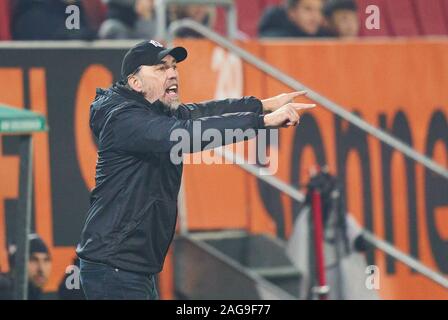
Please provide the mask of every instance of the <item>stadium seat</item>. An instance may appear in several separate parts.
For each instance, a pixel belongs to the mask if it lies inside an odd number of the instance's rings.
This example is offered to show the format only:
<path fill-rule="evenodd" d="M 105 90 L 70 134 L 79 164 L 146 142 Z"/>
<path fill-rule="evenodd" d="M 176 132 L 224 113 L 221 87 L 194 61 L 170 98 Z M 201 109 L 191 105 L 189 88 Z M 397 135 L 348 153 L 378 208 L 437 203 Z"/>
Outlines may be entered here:
<path fill-rule="evenodd" d="M 258 22 L 261 16 L 262 12 L 262 8 L 261 1 L 257 0 L 248 1 L 246 0 L 237 0 L 236 4 L 238 12 L 238 28 L 250 37 L 256 37 L 257 31 Z"/>
<path fill-rule="evenodd" d="M 238 13 L 238 27 L 243 33 L 252 38 L 257 36 L 258 23 L 265 9 L 270 6 L 279 5 L 283 4 L 285 0 L 236 0 L 236 4 Z M 218 16 L 217 23 L 218 25 L 216 29 L 225 35 L 225 15 L 222 10 L 218 11 Z"/>
<path fill-rule="evenodd" d="M 0 1 L 0 40 L 11 40 L 10 23 L 10 19 L 11 13 L 9 0 L 4 0 Z"/>
<path fill-rule="evenodd" d="M 418 25 L 417 19 L 413 5 L 412 0 L 395 0 L 391 1 L 386 1 L 387 11 L 387 15 L 388 21 L 391 27 L 393 34 L 397 36 L 417 36 L 421 34 Z M 433 0 L 429 1 L 425 1 L 425 6 L 428 2 L 432 2 Z"/>
<path fill-rule="evenodd" d="M 236 0 L 238 28 L 241 31 L 247 36 L 252 37 L 256 37 L 257 33 L 258 20 L 261 16 L 262 12 L 262 4 L 263 0 L 253 0 L 249 1 L 245 0 Z M 226 24 L 226 14 L 224 8 L 218 6 L 216 18 L 215 30 L 223 35 L 227 35 Z"/>
<path fill-rule="evenodd" d="M 358 6 L 358 10 L 361 22 L 361 26 L 360 35 L 369 37 L 374 36 L 391 36 L 392 34 L 390 27 L 386 18 L 387 14 L 387 8 L 385 4 L 385 0 L 356 0 Z M 367 17 L 366 8 L 370 5 L 375 5 L 379 8 L 380 12 L 380 29 L 367 29 L 365 22 Z"/>
<path fill-rule="evenodd" d="M 91 26 L 94 30 L 98 30 L 98 29 L 106 17 L 107 11 L 107 6 L 100 0 L 83 0 L 82 5 L 86 13 L 89 22 L 90 28 Z"/>
<path fill-rule="evenodd" d="M 221 7 L 217 7 L 216 14 L 215 31 L 223 35 L 225 35 L 227 34 L 226 25 L 226 19 L 227 19 L 225 10 Z"/>
<path fill-rule="evenodd" d="M 447 27 L 448 29 L 448 0 L 440 0 L 441 2 L 442 8 L 444 15 L 444 20 Z"/>
<path fill-rule="evenodd" d="M 422 34 L 427 35 L 443 35 L 448 34 L 448 30 L 447 21 L 445 20 L 442 0 L 414 0 L 416 11 L 417 17 Z"/>

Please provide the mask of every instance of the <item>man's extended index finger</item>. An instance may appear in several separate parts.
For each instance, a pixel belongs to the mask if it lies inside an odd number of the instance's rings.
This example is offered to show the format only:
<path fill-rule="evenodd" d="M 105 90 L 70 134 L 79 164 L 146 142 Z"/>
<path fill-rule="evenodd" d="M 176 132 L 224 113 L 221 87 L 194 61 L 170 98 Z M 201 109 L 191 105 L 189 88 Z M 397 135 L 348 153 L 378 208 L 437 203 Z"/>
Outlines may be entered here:
<path fill-rule="evenodd" d="M 292 92 L 288 94 L 291 98 L 294 98 L 302 95 L 306 95 L 307 93 L 307 91 L 295 91 L 297 92 Z"/>
<path fill-rule="evenodd" d="M 316 104 L 305 104 L 299 103 L 301 104 L 293 104 L 293 107 L 297 110 L 310 109 L 316 107 Z"/>

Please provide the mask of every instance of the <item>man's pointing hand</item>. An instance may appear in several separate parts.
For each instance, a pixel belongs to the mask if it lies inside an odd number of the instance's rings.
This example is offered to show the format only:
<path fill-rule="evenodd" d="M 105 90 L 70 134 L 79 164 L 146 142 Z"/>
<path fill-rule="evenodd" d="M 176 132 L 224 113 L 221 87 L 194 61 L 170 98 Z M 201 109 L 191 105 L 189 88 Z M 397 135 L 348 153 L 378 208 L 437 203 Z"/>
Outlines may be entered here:
<path fill-rule="evenodd" d="M 275 111 L 271 113 L 264 116 L 264 122 L 266 127 L 276 128 L 280 127 L 284 127 L 295 126 L 299 123 L 300 119 L 299 111 L 301 110 L 315 108 L 316 104 L 291 103 L 290 103 L 288 103 Z"/>
<path fill-rule="evenodd" d="M 304 96 L 308 93 L 305 91 L 297 91 L 299 92 L 285 93 L 281 94 L 261 101 L 263 105 L 263 111 L 269 113 L 269 112 L 273 112 L 286 105 L 289 103 L 293 102 L 294 99 L 300 96 Z"/>

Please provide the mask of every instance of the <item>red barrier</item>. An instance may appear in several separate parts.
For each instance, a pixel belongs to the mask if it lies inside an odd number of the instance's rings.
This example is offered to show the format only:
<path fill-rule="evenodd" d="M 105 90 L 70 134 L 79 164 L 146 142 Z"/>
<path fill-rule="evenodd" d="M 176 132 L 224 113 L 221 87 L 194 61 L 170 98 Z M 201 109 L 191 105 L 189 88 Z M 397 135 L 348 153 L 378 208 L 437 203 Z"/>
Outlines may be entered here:
<path fill-rule="evenodd" d="M 327 289 L 325 269 L 325 262 L 323 242 L 324 241 L 323 228 L 322 212 L 321 195 L 318 190 L 312 190 L 312 213 L 313 217 L 314 237 L 314 247 L 316 278 L 318 286 L 314 288 L 315 293 L 316 293 L 320 300 L 326 300 L 328 291 Z"/>

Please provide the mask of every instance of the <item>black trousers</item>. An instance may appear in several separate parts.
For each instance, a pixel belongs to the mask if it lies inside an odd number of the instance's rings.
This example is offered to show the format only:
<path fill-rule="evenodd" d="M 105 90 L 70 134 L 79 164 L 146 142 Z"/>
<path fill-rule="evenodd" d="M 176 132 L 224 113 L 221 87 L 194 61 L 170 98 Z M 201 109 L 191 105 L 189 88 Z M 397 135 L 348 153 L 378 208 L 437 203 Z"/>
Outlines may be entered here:
<path fill-rule="evenodd" d="M 91 262 L 81 259 L 80 262 L 80 274 L 81 284 L 84 291 L 85 295 L 88 300 L 157 300 L 158 298 L 154 275 L 146 276 L 139 274 L 118 269 L 105 264 Z"/>

